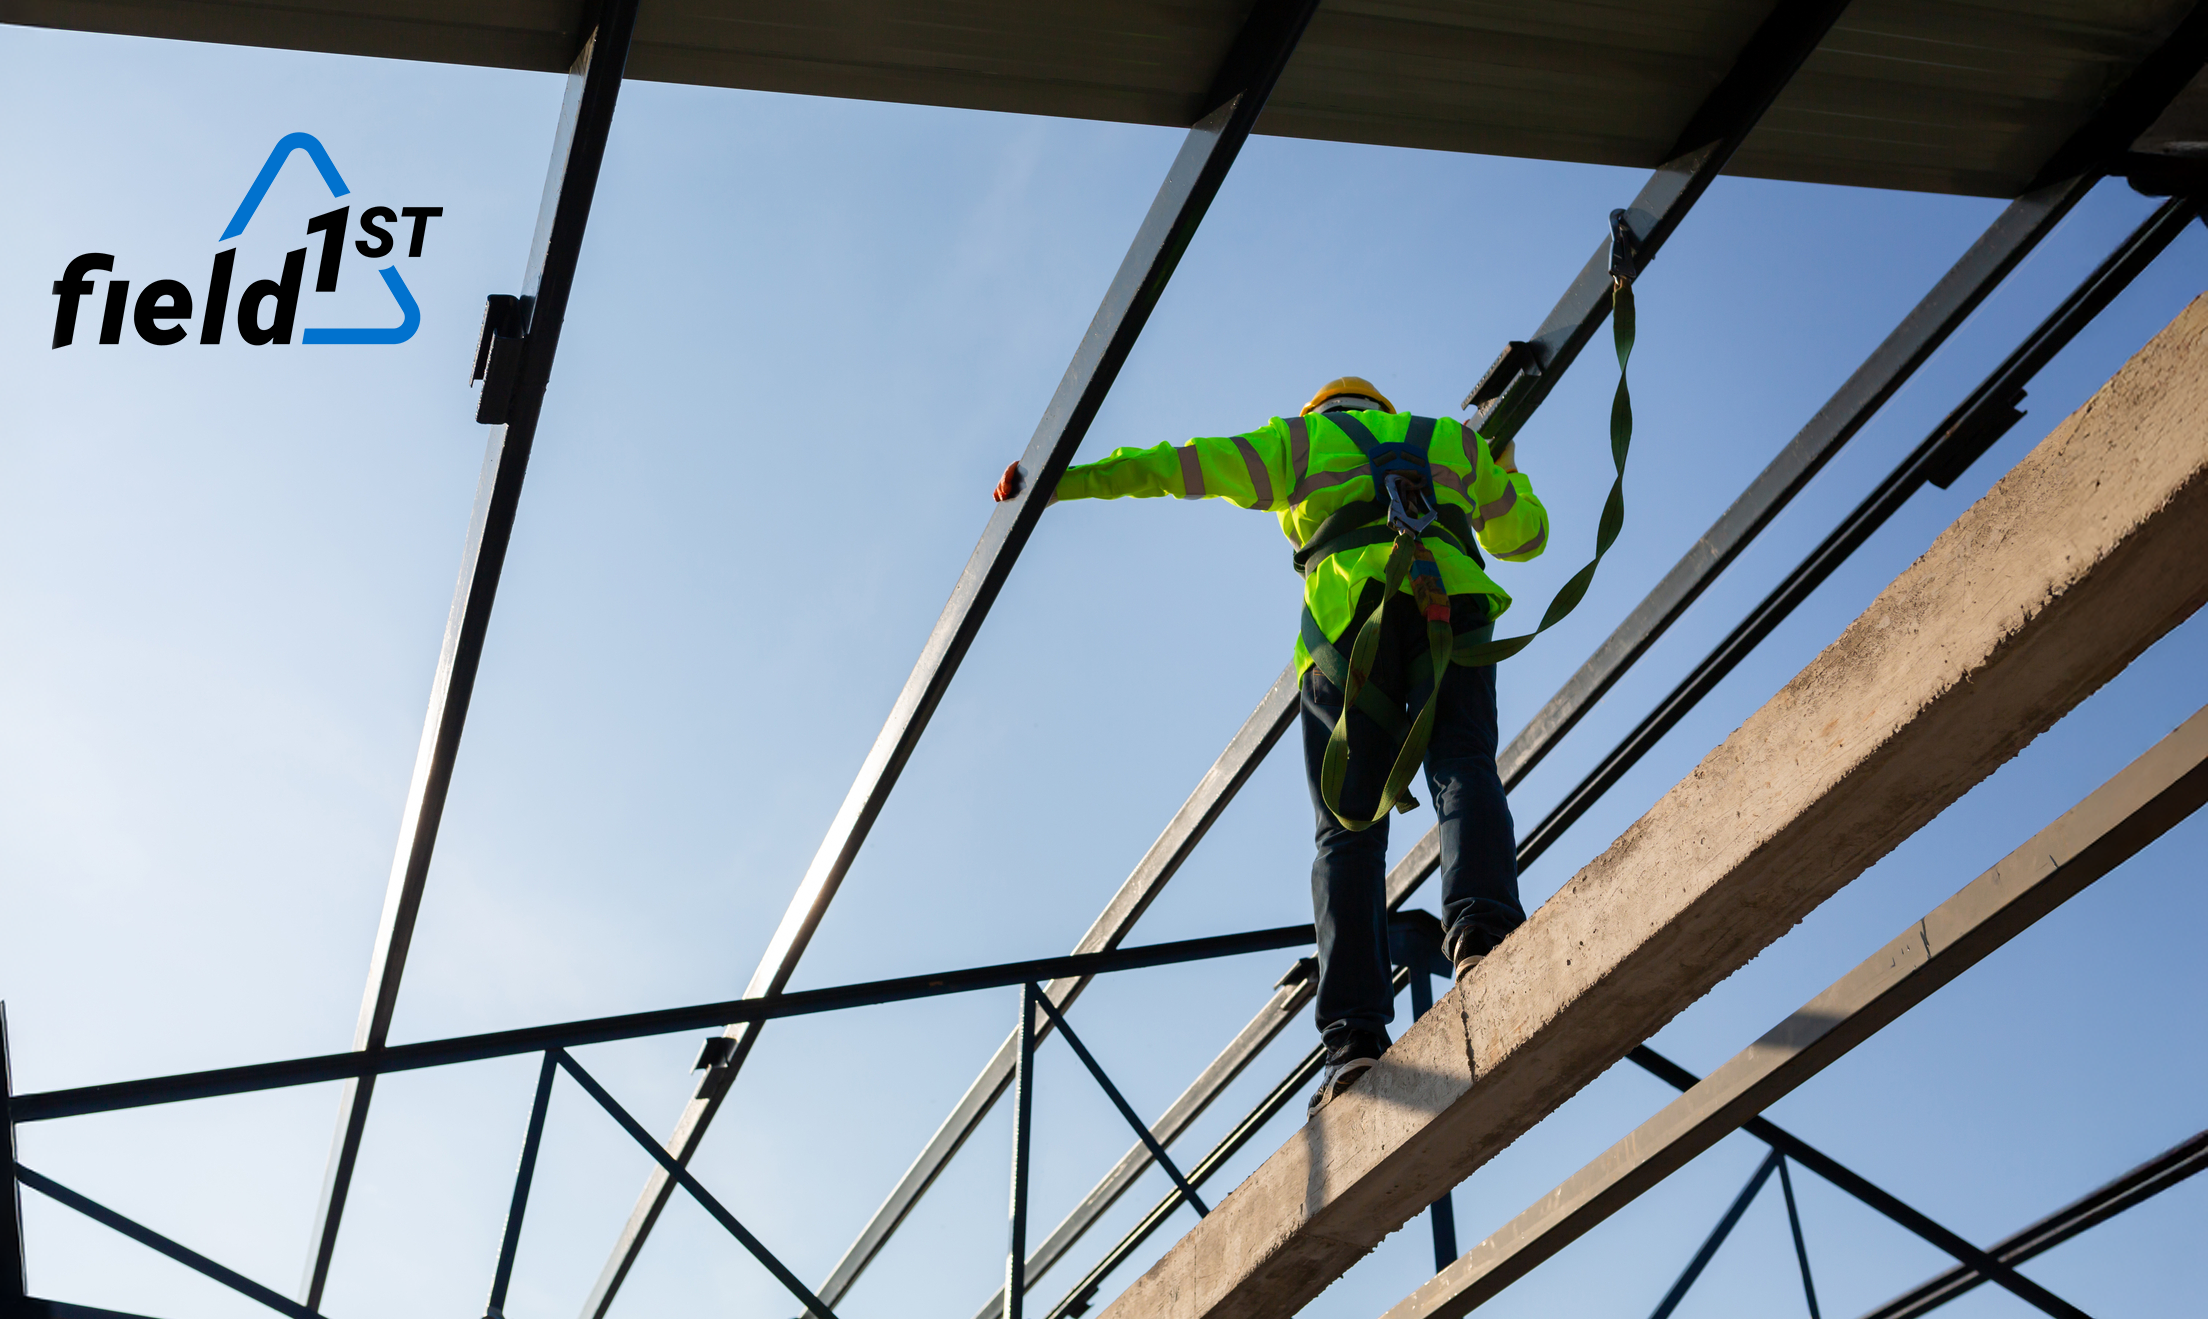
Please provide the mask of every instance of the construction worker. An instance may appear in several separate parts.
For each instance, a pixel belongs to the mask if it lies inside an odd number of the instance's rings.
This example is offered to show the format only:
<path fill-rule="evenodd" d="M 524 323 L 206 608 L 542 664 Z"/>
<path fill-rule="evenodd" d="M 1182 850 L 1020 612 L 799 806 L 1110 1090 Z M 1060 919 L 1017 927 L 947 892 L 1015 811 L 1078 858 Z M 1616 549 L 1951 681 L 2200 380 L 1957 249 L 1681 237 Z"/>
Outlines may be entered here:
<path fill-rule="evenodd" d="M 1408 794 L 1381 801 L 1388 785 L 1407 781 L 1417 762 L 1395 765 L 1419 708 L 1432 706 L 1423 768 L 1438 818 L 1445 952 L 1460 980 L 1525 917 L 1518 892 L 1513 824 L 1497 768 L 1495 668 L 1444 664 L 1438 691 L 1429 676 L 1452 636 L 1459 646 L 1486 641 L 1511 598 L 1488 576 L 1472 540 L 1500 560 L 1525 561 L 1542 553 L 1548 518 L 1507 444 L 1494 455 L 1485 440 L 1457 421 L 1404 415 L 1366 379 L 1344 376 L 1322 387 L 1298 415 L 1244 434 L 1114 451 L 1097 462 L 1070 466 L 1053 492 L 1053 501 L 1134 497 L 1223 498 L 1245 508 L 1276 513 L 1305 576 L 1303 626 L 1296 647 L 1306 768 L 1317 822 L 1312 889 L 1318 951 L 1315 1015 L 1326 1049 L 1324 1078 L 1308 1105 L 1311 1113 L 1355 1082 L 1388 1047 L 1393 1008 L 1385 883 L 1388 808 L 1409 809 Z M 1367 682 L 1347 669 L 1361 622 L 1376 622 Z M 1018 495 L 1025 477 L 1015 462 L 994 491 L 999 502 Z M 1345 736 L 1347 752 L 1328 781 L 1327 744 Z M 1359 687 L 1347 721 L 1341 721 L 1345 686 Z M 1398 590 L 1383 591 L 1391 570 L 1402 581 Z"/>

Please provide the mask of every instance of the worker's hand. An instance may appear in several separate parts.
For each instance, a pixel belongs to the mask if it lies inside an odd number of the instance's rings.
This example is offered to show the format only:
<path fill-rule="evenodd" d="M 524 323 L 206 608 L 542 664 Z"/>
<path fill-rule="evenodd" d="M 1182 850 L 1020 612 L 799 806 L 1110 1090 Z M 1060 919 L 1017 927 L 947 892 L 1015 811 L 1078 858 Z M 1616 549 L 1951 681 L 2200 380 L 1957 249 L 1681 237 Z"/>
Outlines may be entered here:
<path fill-rule="evenodd" d="M 1025 481 L 1019 463 L 1016 461 L 1008 465 L 993 491 L 994 502 L 1002 503 L 1018 495 L 1024 487 Z"/>

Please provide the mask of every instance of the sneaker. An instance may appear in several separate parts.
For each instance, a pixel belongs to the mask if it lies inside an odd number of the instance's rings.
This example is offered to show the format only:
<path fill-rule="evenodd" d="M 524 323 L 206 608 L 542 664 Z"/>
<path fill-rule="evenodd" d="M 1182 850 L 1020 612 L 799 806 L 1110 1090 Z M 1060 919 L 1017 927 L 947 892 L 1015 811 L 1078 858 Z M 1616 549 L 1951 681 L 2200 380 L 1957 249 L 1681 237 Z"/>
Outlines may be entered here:
<path fill-rule="evenodd" d="M 1378 1060 L 1372 1057 L 1356 1057 L 1327 1065 L 1320 1086 L 1314 1091 L 1307 1104 L 1307 1118 L 1314 1116 L 1328 1103 L 1357 1082 Z"/>
<path fill-rule="evenodd" d="M 1468 950 L 1475 936 L 1469 926 L 1458 926 L 1448 932 L 1444 939 L 1444 955 L 1453 963 L 1455 984 L 1463 986 L 1473 970 L 1484 961 L 1487 950 L 1476 952 Z"/>

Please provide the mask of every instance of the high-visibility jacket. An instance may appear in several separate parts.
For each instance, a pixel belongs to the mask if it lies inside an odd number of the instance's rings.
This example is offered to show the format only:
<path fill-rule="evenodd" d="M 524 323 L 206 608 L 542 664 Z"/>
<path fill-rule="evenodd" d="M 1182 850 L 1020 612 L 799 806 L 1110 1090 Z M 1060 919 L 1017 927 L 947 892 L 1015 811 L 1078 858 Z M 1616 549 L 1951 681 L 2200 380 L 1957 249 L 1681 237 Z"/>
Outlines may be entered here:
<path fill-rule="evenodd" d="M 1281 529 L 1292 544 L 1301 547 L 1333 510 L 1380 495 L 1359 446 L 1324 413 L 1271 421 L 1257 431 L 1226 437 L 1199 437 L 1180 445 L 1117 449 L 1097 462 L 1069 466 L 1054 492 L 1057 500 L 1134 497 L 1224 498 L 1244 508 L 1277 513 Z M 1525 474 L 1496 463 L 1485 440 L 1452 419 L 1436 419 L 1428 452 L 1436 498 L 1461 508 L 1482 547 L 1499 559 L 1524 562 L 1542 553 L 1548 536 L 1548 519 Z M 1313 566 L 1305 581 L 1305 603 L 1328 638 L 1339 638 L 1350 625 L 1363 583 L 1382 580 L 1390 546 L 1380 543 L 1333 554 Z M 1444 537 L 1422 542 L 1434 553 L 1449 595 L 1488 596 L 1490 618 L 1498 617 L 1511 601 L 1473 556 L 1462 553 Z M 1409 430 L 1410 416 L 1363 410 L 1353 415 L 1382 443 L 1402 442 Z M 1294 648 L 1299 675 L 1312 661 L 1300 636 Z"/>

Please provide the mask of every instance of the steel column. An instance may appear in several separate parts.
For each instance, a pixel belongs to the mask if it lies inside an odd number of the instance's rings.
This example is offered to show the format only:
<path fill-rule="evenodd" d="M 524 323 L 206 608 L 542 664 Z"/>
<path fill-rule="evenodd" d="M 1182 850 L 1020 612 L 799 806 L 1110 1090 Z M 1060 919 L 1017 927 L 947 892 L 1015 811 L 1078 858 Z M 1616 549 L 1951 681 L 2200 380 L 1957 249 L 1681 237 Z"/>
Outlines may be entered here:
<path fill-rule="evenodd" d="M 1692 1088 L 1389 1311 L 1386 1319 L 1460 1319 L 1734 1130 L 1746 1127 L 1808 1168 L 1830 1177 L 1826 1159 L 1754 1117 L 2187 817 L 2208 798 L 2208 710 L 2203 710 L 1997 864 L 1700 1082 L 1644 1048 L 1634 1050 L 1635 1061 Z"/>
<path fill-rule="evenodd" d="M 492 1285 L 486 1308 L 485 1319 L 504 1319 L 504 1308 L 543 1132 L 556 1069 L 555 1059 L 549 1050 L 543 1058 L 527 1125 Z"/>
<path fill-rule="evenodd" d="M 2024 414 L 2014 406 L 2025 396 L 2025 386 L 2165 249 L 2197 214 L 2197 204 L 2187 199 L 2166 202 L 2121 243 L 1941 423 L 1608 754 L 1518 843 L 1518 867 L 1529 866 L 1592 806 L 1925 484 L 1948 485 Z"/>
<path fill-rule="evenodd" d="M 17 1173 L 17 1151 L 14 1129 L 12 1069 L 5 1001 L 0 1001 L 0 1180 L 0 1189 L 6 1197 L 0 1204 L 0 1315 L 5 1315 L 29 1295 Z"/>
<path fill-rule="evenodd" d="M 1650 1319 L 1669 1319 L 1772 1174 L 1783 1167 L 1783 1156 L 1774 1150 L 1767 1155 L 1652 1314 Z"/>
<path fill-rule="evenodd" d="M 517 509 L 628 51 L 638 0 L 605 0 L 570 72 L 538 222 L 511 336 L 502 351 L 500 380 L 513 391 L 501 402 L 504 422 L 490 431 L 460 572 L 433 681 L 428 714 L 413 770 L 354 1042 L 355 1050 L 380 1050 L 387 1040 Z M 309 1308 L 320 1306 L 372 1096 L 372 1076 L 346 1083 L 300 1293 Z"/>
<path fill-rule="evenodd" d="M 1782 1156 L 1779 1163 L 1778 1170 L 1793 1243 L 1803 1284 L 1809 1319 L 1821 1319 L 1804 1234 L 1787 1164 Z"/>
<path fill-rule="evenodd" d="M 1428 1210 L 1436 1272 L 1445 1267 L 1457 1257 L 1452 1192 L 1446 1192 L 1429 1206 Z M 1433 1006 L 1430 973 L 1426 967 L 1414 963 L 1410 968 L 1409 988 L 1414 1021 L 1424 1016 Z"/>
<path fill-rule="evenodd" d="M 997 506 L 899 697 L 800 883 L 746 990 L 746 997 L 773 996 L 784 988 L 1049 500 L 1246 139 L 1318 0 L 1257 0 L 1194 117 L 1195 121 L 1020 461 L 1027 478 L 1023 493 Z M 667 1145 L 681 1163 L 692 1156 L 758 1035 L 754 1026 L 738 1022 L 726 1032 L 736 1043 L 723 1064 L 708 1070 Z M 583 1310 L 583 1319 L 602 1319 L 671 1190 L 665 1178 L 655 1174 L 646 1186 Z"/>
<path fill-rule="evenodd" d="M 1018 1047 L 1014 1087 L 1013 1142 L 1011 1172 L 1009 1235 L 1002 1319 L 1023 1319 L 1026 1284 L 1026 1243 L 1033 1106 L 1036 993 L 1032 985 L 1022 985 L 1019 1006 Z"/>

